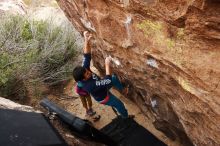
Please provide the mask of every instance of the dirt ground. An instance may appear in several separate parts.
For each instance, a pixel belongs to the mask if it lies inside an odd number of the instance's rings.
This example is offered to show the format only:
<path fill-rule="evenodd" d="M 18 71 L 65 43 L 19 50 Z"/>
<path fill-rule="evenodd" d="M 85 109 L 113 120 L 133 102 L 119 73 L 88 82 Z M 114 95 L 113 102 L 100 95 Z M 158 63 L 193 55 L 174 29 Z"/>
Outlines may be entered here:
<path fill-rule="evenodd" d="M 86 119 L 92 122 L 94 126 L 98 129 L 100 129 L 112 121 L 116 116 L 111 107 L 99 104 L 99 103 L 94 100 L 93 101 L 93 108 L 96 112 L 97 115 L 101 115 L 101 119 L 97 122 L 93 122 L 93 121 L 90 117 L 86 116 L 85 110 L 82 105 L 80 99 L 76 93 L 75 95 L 74 88 L 73 90 L 75 83 L 72 79 L 63 90 L 65 92 L 59 97 L 52 95 L 48 96 L 49 99 L 55 102 L 66 110 L 74 115 L 79 117 L 83 119 Z M 112 92 L 120 98 L 123 102 L 128 110 L 129 114 L 135 115 L 135 121 L 147 129 L 161 140 L 163 141 L 170 146 L 180 146 L 182 145 L 175 141 L 172 141 L 169 139 L 162 133 L 154 128 L 154 126 L 149 121 L 146 116 L 143 115 L 138 107 L 133 103 L 124 97 L 117 91 L 113 89 Z M 74 137 L 68 129 L 67 127 L 63 127 L 62 123 L 56 121 L 52 121 L 52 122 L 58 130 L 69 145 L 99 145 L 99 144 L 90 143 Z"/>

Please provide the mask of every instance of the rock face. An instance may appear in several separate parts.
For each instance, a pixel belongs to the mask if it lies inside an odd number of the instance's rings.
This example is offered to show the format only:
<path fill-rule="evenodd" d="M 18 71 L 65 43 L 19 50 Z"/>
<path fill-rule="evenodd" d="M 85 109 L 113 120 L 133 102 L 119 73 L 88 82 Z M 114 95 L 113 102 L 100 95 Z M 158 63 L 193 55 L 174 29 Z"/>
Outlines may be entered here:
<path fill-rule="evenodd" d="M 104 58 L 109 55 L 118 60 L 118 64 L 112 69 L 122 77 L 128 79 L 132 85 L 131 92 L 128 98 L 135 102 L 155 126 L 159 130 L 165 134 L 171 139 L 180 141 L 184 145 L 188 146 L 192 145 L 203 146 L 216 146 L 220 145 L 220 63 L 220 2 L 217 0 L 166 0 L 162 1 L 154 0 L 62 0 L 57 0 L 59 5 L 76 28 L 80 32 L 87 30 L 93 33 L 94 39 L 92 43 L 93 51 L 93 61 L 95 66 L 104 74 Z"/>

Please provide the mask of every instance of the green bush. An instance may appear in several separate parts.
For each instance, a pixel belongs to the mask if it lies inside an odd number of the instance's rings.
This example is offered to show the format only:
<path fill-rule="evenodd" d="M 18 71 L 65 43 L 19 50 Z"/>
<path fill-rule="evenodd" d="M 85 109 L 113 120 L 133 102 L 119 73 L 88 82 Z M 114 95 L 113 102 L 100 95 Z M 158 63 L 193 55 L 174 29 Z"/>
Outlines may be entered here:
<path fill-rule="evenodd" d="M 21 27 L 22 39 L 23 39 L 27 41 L 33 38 L 31 30 L 31 26 L 29 22 L 27 21 L 25 21 L 25 22 L 22 28 Z"/>
<path fill-rule="evenodd" d="M 22 82 L 39 82 L 43 82 L 50 86 L 71 78 L 71 74 L 73 66 L 74 59 L 77 54 L 76 48 L 77 48 L 75 36 L 71 25 L 67 25 L 66 27 L 60 27 L 53 24 L 52 21 L 34 21 L 18 15 L 19 16 L 6 16 L 1 18 L 0 31 L 0 96 L 9 96 L 12 92 L 15 87 Z M 16 90 L 17 91 L 27 91 L 25 90 Z"/>

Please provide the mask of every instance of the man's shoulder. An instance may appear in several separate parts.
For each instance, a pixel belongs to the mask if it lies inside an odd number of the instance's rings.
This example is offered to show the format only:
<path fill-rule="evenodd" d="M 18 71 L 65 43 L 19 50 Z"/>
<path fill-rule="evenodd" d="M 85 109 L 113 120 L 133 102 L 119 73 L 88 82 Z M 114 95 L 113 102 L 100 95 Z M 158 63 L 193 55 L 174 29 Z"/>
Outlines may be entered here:
<path fill-rule="evenodd" d="M 86 57 L 91 57 L 91 53 L 84 53 L 83 56 Z"/>
<path fill-rule="evenodd" d="M 91 77 L 91 79 L 83 81 L 83 83 L 82 81 L 83 87 L 87 87 L 92 85 L 95 81 L 95 79 L 94 81 Z"/>
<path fill-rule="evenodd" d="M 99 80 L 101 78 L 99 76 L 94 73 L 92 73 L 92 79 L 95 80 Z"/>

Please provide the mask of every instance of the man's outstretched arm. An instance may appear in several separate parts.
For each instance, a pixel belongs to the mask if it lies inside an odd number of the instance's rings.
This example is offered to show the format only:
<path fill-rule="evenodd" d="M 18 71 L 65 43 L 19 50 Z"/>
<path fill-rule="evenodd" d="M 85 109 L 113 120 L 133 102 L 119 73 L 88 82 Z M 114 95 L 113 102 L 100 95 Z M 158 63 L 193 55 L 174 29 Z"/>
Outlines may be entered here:
<path fill-rule="evenodd" d="M 109 89 L 111 88 L 113 84 L 112 82 L 111 69 L 111 57 L 106 57 L 105 62 L 106 75 L 103 79 L 99 80 L 96 80 L 95 85 L 96 90 L 98 91 L 99 89 L 103 90 L 103 88 L 107 88 Z"/>
<path fill-rule="evenodd" d="M 85 41 L 84 44 L 83 52 L 84 56 L 83 59 L 82 66 L 88 69 L 90 69 L 91 54 L 91 48 L 89 44 L 89 43 L 91 39 L 92 35 L 88 33 L 90 32 L 86 31 L 83 33 Z"/>
<path fill-rule="evenodd" d="M 86 31 L 82 34 L 84 35 L 84 39 L 85 39 L 83 53 L 86 54 L 91 53 L 91 48 L 89 44 L 89 43 L 91 39 L 92 35 L 88 33 L 90 32 Z"/>
<path fill-rule="evenodd" d="M 105 64 L 106 76 L 111 75 L 111 57 L 106 57 L 105 62 Z"/>

